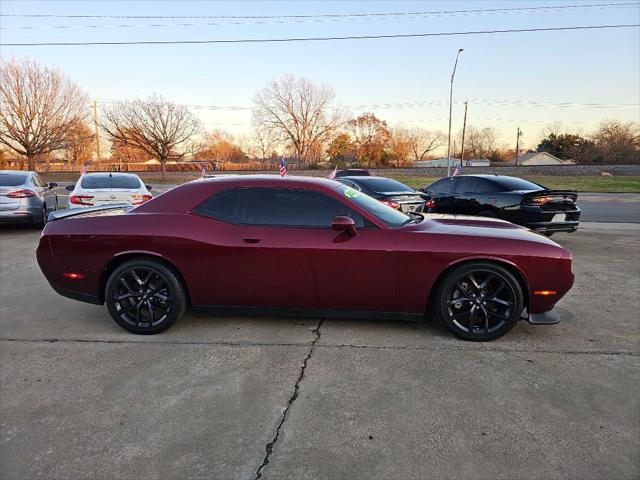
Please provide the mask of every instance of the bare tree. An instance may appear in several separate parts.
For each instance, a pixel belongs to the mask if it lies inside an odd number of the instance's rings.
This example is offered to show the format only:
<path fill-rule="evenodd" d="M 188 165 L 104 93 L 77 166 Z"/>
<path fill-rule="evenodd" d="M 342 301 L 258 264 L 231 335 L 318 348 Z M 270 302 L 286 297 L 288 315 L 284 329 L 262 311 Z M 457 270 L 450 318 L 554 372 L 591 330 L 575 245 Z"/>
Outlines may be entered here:
<path fill-rule="evenodd" d="M 318 149 L 318 145 L 323 145 L 331 134 L 341 123 L 342 115 L 335 107 L 335 95 L 332 89 L 326 85 L 318 86 L 303 78 L 292 75 L 288 75 L 272 81 L 256 94 L 254 101 L 253 119 L 256 126 L 265 132 L 271 132 L 277 140 L 290 147 L 298 158 L 304 161 L 309 161 L 313 153 Z"/>
<path fill-rule="evenodd" d="M 94 133 L 89 127 L 85 121 L 78 118 L 66 136 L 66 141 L 64 147 L 66 154 L 68 163 L 73 164 L 79 164 L 88 162 L 91 158 L 95 144 L 95 138 Z"/>
<path fill-rule="evenodd" d="M 444 145 L 446 138 L 443 132 L 436 130 L 427 130 L 421 127 L 418 127 L 407 130 L 407 135 L 410 147 L 415 161 L 423 161 L 428 154 Z"/>
<path fill-rule="evenodd" d="M 275 133 L 272 129 L 261 128 L 257 126 L 253 126 L 250 137 L 246 139 L 246 146 L 245 151 L 249 156 L 263 160 L 263 161 L 271 157 L 278 145 L 278 140 Z"/>
<path fill-rule="evenodd" d="M 619 164 L 623 164 L 636 163 L 640 162 L 640 124 L 632 122 L 625 123 L 613 120 L 607 120 L 600 123 L 597 130 L 592 136 L 596 149 L 596 158 L 600 163 Z"/>
<path fill-rule="evenodd" d="M 496 149 L 496 131 L 491 127 L 487 127 L 480 129 L 471 126 L 467 126 L 465 144 L 465 158 L 474 159 L 478 159 L 489 158 Z"/>
<path fill-rule="evenodd" d="M 18 154 L 27 157 L 29 170 L 34 170 L 37 158 L 63 148 L 67 145 L 67 137 L 79 118 L 86 118 L 88 111 L 87 98 L 78 85 L 57 69 L 41 65 L 34 61 L 26 59 L 22 60 L 11 59 L 0 64 L 0 142 Z"/>
<path fill-rule="evenodd" d="M 143 100 L 139 99 L 118 102 L 104 109 L 102 127 L 113 141 L 117 141 L 121 145 L 138 148 L 161 161 L 162 181 L 166 177 L 166 161 L 170 158 L 182 158 L 185 154 L 184 143 L 201 130 L 201 123 L 186 107 L 164 99 L 158 95 L 153 95 L 147 99 Z"/>

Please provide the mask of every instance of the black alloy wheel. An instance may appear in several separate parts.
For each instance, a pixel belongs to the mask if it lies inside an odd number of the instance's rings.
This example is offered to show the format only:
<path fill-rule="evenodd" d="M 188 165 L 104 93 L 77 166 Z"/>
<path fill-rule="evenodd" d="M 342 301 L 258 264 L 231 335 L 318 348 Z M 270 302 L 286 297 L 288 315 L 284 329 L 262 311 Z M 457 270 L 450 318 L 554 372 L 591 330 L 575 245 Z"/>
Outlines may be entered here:
<path fill-rule="evenodd" d="M 441 284 L 437 294 L 439 314 L 446 327 L 456 335 L 467 340 L 484 341 L 495 339 L 507 333 L 519 319 L 523 308 L 523 295 L 521 285 L 509 270 L 496 264 L 484 262 L 474 262 L 457 268 L 450 272 Z"/>
<path fill-rule="evenodd" d="M 118 267 L 110 276 L 106 286 L 105 298 L 109 312 L 116 322 L 122 327 L 132 332 L 140 334 L 149 334 L 158 333 L 170 327 L 181 315 L 185 308 L 185 296 L 184 289 L 175 273 L 161 263 L 150 260 L 142 259 L 127 262 Z"/>

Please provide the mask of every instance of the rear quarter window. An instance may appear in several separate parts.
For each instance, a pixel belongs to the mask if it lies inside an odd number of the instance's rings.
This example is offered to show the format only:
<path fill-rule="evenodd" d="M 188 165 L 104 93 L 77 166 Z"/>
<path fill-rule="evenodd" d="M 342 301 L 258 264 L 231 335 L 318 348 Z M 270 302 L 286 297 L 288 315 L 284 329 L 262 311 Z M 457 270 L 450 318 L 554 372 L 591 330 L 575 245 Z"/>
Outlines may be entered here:
<path fill-rule="evenodd" d="M 201 215 L 218 220 L 229 222 L 233 222 L 237 215 L 240 198 L 240 191 L 237 189 L 223 191 L 206 200 L 203 204 L 196 208 L 195 212 Z"/>

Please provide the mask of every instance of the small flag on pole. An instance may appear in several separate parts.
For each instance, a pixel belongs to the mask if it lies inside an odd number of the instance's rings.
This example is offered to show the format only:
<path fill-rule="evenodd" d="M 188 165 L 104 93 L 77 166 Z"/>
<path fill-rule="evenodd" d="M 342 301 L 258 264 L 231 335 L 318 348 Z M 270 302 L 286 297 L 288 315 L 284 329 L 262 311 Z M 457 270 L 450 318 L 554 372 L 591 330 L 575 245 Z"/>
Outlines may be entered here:
<path fill-rule="evenodd" d="M 287 174 L 287 169 L 285 161 L 284 156 L 282 156 L 280 161 L 279 168 L 279 172 L 282 178 L 283 177 Z"/>
<path fill-rule="evenodd" d="M 201 177 L 205 177 L 207 176 L 206 165 L 204 164 L 202 164 L 201 169 Z"/>
<path fill-rule="evenodd" d="M 452 176 L 455 176 L 461 173 L 461 166 L 459 165 L 457 165 L 454 171 Z"/>
<path fill-rule="evenodd" d="M 82 175 L 86 174 L 88 170 L 87 167 L 86 163 L 84 164 L 83 164 L 80 170 L 80 174 Z"/>
<path fill-rule="evenodd" d="M 336 178 L 337 170 L 337 166 L 336 166 L 333 171 L 329 174 L 327 178 L 332 179 L 332 180 Z"/>

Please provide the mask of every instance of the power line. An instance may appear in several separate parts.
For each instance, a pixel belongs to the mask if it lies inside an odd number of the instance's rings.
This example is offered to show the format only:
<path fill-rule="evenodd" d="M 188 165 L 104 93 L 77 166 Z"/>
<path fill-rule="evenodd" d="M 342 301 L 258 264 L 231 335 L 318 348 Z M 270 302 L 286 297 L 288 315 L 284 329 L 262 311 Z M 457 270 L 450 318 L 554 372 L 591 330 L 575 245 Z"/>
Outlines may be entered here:
<path fill-rule="evenodd" d="M 400 19 L 417 19 L 429 17 L 458 16 L 485 14 L 534 13 L 547 11 L 584 9 L 639 6 L 640 3 L 622 3 L 567 5 L 538 7 L 523 7 L 495 9 L 458 10 L 444 11 L 360 14 L 349 14 L 284 16 L 242 17 L 209 17 L 205 16 L 191 17 L 175 17 L 107 16 L 68 16 L 64 18 L 123 18 L 170 19 L 191 18 L 195 19 L 216 18 L 224 20 L 238 19 L 242 18 L 246 21 L 222 22 L 188 23 L 120 24 L 66 25 L 35 25 L 0 27 L 0 30 L 30 30 L 53 29 L 85 29 L 108 28 L 153 28 L 214 26 L 279 24 L 340 22 L 358 20 L 384 20 L 394 16 Z M 18 16 L 16 15 L 0 15 L 1 16 Z M 50 18 L 43 14 L 42 17 Z"/>
<path fill-rule="evenodd" d="M 169 40 L 147 41 L 106 41 L 84 42 L 44 42 L 22 43 L 0 43 L 0 45 L 17 47 L 26 46 L 71 46 L 124 45 L 158 45 L 181 44 L 226 44 L 249 43 L 280 43 L 314 41 L 358 40 L 379 39 L 433 37 L 512 33 L 563 31 L 590 30 L 626 28 L 640 27 L 640 24 L 618 24 L 616 25 L 601 25 L 579 26 L 532 28 L 496 30 L 488 30 L 453 32 L 444 32 L 409 34 L 372 35 L 352 36 L 312 37 L 302 37 L 259 39 L 229 39 L 207 40 Z"/>
<path fill-rule="evenodd" d="M 448 14 L 500 12 L 527 11 L 574 9 L 591 8 L 596 8 L 638 5 L 638 2 L 617 2 L 612 3 L 565 5 L 553 5 L 533 7 L 519 7 L 484 9 L 458 10 L 403 12 L 390 12 L 339 14 L 317 14 L 295 15 L 210 15 L 182 16 L 172 15 L 168 16 L 160 15 L 72 15 L 50 14 L 0 14 L 0 17 L 45 18 L 99 18 L 122 19 L 267 19 L 290 18 L 339 18 L 348 17 L 352 18 L 363 17 L 421 16 L 430 15 L 444 15 Z"/>
<path fill-rule="evenodd" d="M 493 106 L 520 107 L 547 108 L 584 108 L 607 109 L 636 109 L 640 107 L 640 103 L 619 103 L 615 104 L 599 103 L 557 102 L 538 101 L 518 99 L 484 98 L 474 97 L 470 97 L 465 99 L 474 104 L 481 104 Z M 433 99 L 431 100 L 389 103 L 346 105 L 343 108 L 357 110 L 376 109 L 390 109 L 401 110 L 407 108 L 414 108 L 440 106 L 448 105 L 448 99 Z M 188 104 L 182 105 L 197 110 L 228 111 L 245 111 L 254 109 L 250 106 L 220 105 Z M 105 103 L 109 104 L 118 102 L 118 100 L 112 99 L 100 99 L 101 103 Z M 465 100 L 460 99 L 454 99 L 454 103 L 459 104 Z"/>

